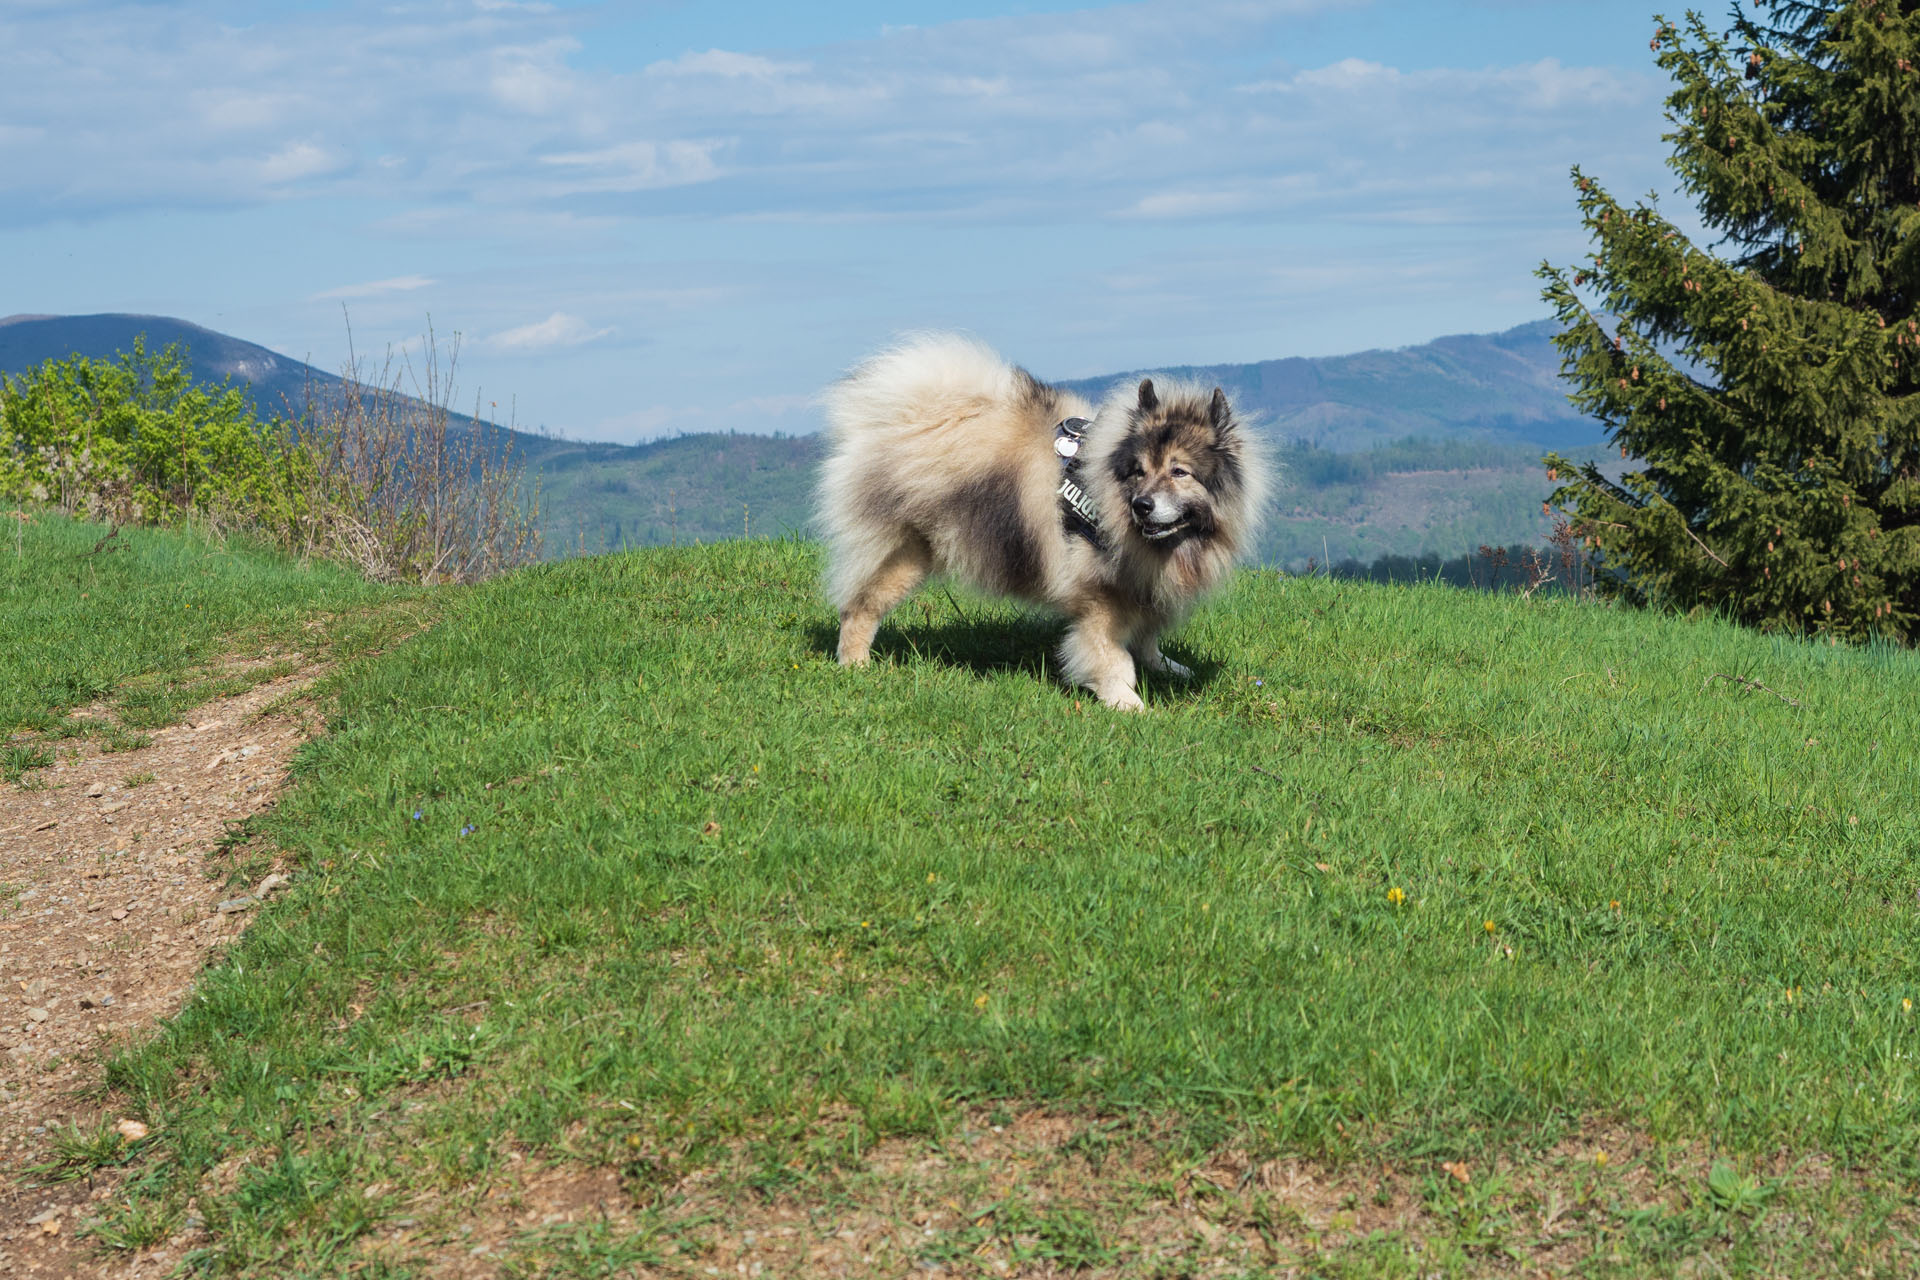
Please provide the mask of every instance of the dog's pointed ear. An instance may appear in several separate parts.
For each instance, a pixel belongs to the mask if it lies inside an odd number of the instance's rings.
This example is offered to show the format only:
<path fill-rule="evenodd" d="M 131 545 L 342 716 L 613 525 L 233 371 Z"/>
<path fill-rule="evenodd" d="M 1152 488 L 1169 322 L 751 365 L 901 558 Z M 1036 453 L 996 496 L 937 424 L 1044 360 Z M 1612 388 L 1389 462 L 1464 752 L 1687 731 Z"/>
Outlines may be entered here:
<path fill-rule="evenodd" d="M 1227 430 L 1232 424 L 1232 415 L 1228 400 L 1221 388 L 1217 387 L 1213 390 L 1209 406 L 1209 418 L 1211 426 L 1218 432 Z"/>
<path fill-rule="evenodd" d="M 1159 401 L 1151 378 L 1141 380 L 1138 390 L 1138 409 L 1142 412 L 1151 412 L 1158 407 Z"/>

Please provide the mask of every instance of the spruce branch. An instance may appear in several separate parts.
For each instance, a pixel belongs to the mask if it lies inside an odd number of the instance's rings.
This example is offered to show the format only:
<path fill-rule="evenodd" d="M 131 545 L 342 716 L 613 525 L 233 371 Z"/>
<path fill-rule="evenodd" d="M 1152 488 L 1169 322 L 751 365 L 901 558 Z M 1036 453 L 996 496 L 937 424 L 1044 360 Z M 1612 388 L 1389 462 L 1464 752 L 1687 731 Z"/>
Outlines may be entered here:
<path fill-rule="evenodd" d="M 1680 518 L 1680 527 L 1709 558 L 1724 568 L 1732 567 L 1709 547 L 1692 529 L 1691 522 L 1685 514 L 1668 499 L 1661 495 L 1655 495 L 1656 500 L 1664 503 Z"/>

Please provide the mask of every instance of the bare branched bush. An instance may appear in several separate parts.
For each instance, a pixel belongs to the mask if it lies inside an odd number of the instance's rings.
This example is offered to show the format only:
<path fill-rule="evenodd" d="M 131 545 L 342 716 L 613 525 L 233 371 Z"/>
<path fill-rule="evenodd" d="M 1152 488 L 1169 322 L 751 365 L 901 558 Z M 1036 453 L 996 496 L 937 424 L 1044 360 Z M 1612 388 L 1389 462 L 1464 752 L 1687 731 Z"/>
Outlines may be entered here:
<path fill-rule="evenodd" d="M 513 445 L 513 434 L 483 418 L 477 396 L 472 418 L 462 420 L 453 410 L 459 354 L 458 334 L 444 352 L 430 323 L 417 352 L 391 351 L 371 377 L 352 347 L 341 387 L 317 391 L 309 384 L 306 408 L 294 426 L 313 469 L 308 481 L 319 501 L 308 504 L 304 551 L 353 563 L 371 578 L 423 582 L 474 581 L 535 560 L 539 550 L 539 490 Z"/>
<path fill-rule="evenodd" d="M 1593 540 L 1563 512 L 1555 511 L 1550 542 L 1554 564 L 1554 576 L 1566 593 L 1578 599 L 1590 601 L 1598 599 L 1601 562 L 1594 549 Z"/>

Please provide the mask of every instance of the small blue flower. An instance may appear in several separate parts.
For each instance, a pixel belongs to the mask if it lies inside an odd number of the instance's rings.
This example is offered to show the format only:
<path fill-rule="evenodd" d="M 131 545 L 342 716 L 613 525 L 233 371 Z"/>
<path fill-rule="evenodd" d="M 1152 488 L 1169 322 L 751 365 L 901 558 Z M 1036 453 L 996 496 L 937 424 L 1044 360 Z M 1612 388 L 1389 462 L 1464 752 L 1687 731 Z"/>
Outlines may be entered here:
<path fill-rule="evenodd" d="M 412 815 L 413 820 L 418 821 L 422 819 L 422 812 L 416 808 Z"/>
<path fill-rule="evenodd" d="M 470 824 L 462 827 L 459 834 L 463 837 L 468 835 L 478 829 L 475 825 Z"/>
<path fill-rule="evenodd" d="M 1264 679 L 1256 678 L 1253 682 L 1256 687 L 1264 687 Z"/>

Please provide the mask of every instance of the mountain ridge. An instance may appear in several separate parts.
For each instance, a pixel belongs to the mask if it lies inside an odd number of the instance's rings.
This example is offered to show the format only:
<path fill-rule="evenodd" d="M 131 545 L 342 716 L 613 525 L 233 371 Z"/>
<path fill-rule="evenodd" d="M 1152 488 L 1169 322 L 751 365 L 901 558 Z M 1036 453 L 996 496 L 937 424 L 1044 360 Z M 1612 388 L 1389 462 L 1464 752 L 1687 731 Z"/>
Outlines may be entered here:
<path fill-rule="evenodd" d="M 1544 318 L 1492 334 L 1455 334 L 1400 348 L 1376 348 L 1341 356 L 1280 358 L 1256 362 L 1150 368 L 1060 384 L 1095 397 L 1117 384 L 1147 376 L 1165 376 L 1225 387 L 1240 412 L 1253 416 L 1275 437 L 1347 452 L 1413 436 L 1465 437 L 1563 450 L 1598 439 L 1597 427 L 1573 409 L 1559 383 L 1559 354 L 1550 342 L 1557 322 Z"/>
<path fill-rule="evenodd" d="M 1411 436 L 1463 437 L 1559 449 L 1598 439 L 1599 428 L 1573 410 L 1558 382 L 1559 358 L 1550 341 L 1555 322 L 1541 319 L 1493 334 L 1454 334 L 1400 348 L 1376 348 L 1341 356 L 1280 358 L 1244 363 L 1166 366 L 1056 382 L 1097 398 L 1118 383 L 1150 375 L 1208 382 L 1226 387 L 1239 409 L 1277 438 L 1345 452 L 1360 450 Z M 245 383 L 261 413 L 295 412 L 309 393 L 326 393 L 342 384 L 339 376 L 255 343 L 174 317 L 118 313 L 73 316 L 19 314 L 0 318 L 0 373 L 17 374 L 48 359 L 76 354 L 99 359 L 130 349 L 137 334 L 152 348 L 183 344 L 198 380 Z M 628 445 L 515 431 L 516 446 L 530 457 L 580 450 L 644 448 L 659 441 Z"/>
<path fill-rule="evenodd" d="M 1493 335 L 1451 335 L 1409 347 L 1332 357 L 1290 357 L 1254 363 L 1176 366 L 1059 383 L 1094 397 L 1141 376 L 1186 378 L 1226 387 L 1240 412 L 1272 437 L 1290 472 L 1262 555 L 1277 563 L 1437 551 L 1452 556 L 1482 543 L 1541 542 L 1548 530 L 1537 506 L 1546 489 L 1536 460 L 1549 448 L 1571 452 L 1601 439 L 1599 424 L 1576 415 L 1559 387 L 1552 321 L 1538 321 Z M 513 431 L 503 437 L 541 485 L 543 535 L 550 555 L 754 534 L 802 533 L 809 527 L 819 435 L 772 436 L 746 431 L 684 434 L 632 445 Z M 175 318 L 106 313 L 80 317 L 10 316 L 0 320 L 0 373 L 18 373 L 49 358 L 114 356 L 144 333 L 150 350 L 181 342 L 199 381 L 244 383 L 262 413 L 290 412 L 343 386 L 341 378 L 253 343 Z M 1404 446 L 1422 440 L 1435 442 L 1438 453 Z M 451 413 L 456 428 L 474 420 Z"/>
<path fill-rule="evenodd" d="M 18 374 L 47 360 L 79 355 L 92 359 L 109 357 L 131 350 L 135 337 L 143 337 L 150 351 L 178 343 L 186 347 L 197 382 L 217 382 L 230 377 L 253 388 L 256 407 L 264 413 L 293 409 L 310 381 L 323 386 L 339 385 L 341 378 L 252 342 L 173 317 L 124 313 L 99 313 L 74 316 L 19 314 L 0 317 L 0 373 Z"/>
<path fill-rule="evenodd" d="M 78 316 L 11 315 L 0 318 L 0 375 L 18 375 L 45 362 L 77 355 L 91 359 L 111 358 L 131 351 L 138 337 L 152 353 L 177 344 L 186 350 L 189 369 L 196 383 L 215 385 L 228 380 L 241 387 L 261 417 L 298 417 L 309 403 L 324 403 L 347 385 L 343 377 L 252 342 L 173 317 L 120 313 L 102 313 Z M 488 423 L 530 465 L 562 443 L 558 438 Z M 472 429 L 477 419 L 449 407 L 448 424 L 456 430 Z"/>

